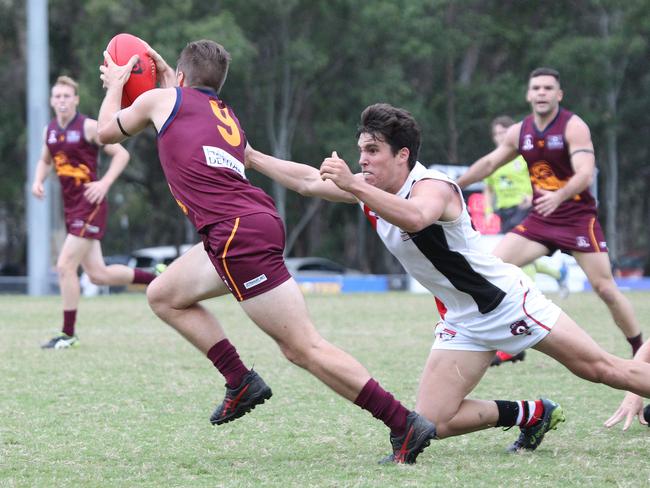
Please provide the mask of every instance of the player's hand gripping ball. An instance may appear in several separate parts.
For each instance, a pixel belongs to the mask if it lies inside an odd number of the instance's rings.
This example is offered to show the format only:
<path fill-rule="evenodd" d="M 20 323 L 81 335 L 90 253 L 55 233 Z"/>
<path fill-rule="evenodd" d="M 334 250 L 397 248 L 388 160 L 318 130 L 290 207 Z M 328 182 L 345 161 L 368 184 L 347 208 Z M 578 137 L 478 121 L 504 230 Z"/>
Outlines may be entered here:
<path fill-rule="evenodd" d="M 116 64 L 122 66 L 126 64 L 130 60 L 132 56 L 137 54 L 139 58 L 138 62 L 134 65 L 129 78 L 124 86 L 121 103 L 121 107 L 125 108 L 131 105 L 139 95 L 155 87 L 157 74 L 155 63 L 147 51 L 149 47 L 147 43 L 135 36 L 127 33 L 120 33 L 113 37 L 107 46 L 106 50 Z"/>

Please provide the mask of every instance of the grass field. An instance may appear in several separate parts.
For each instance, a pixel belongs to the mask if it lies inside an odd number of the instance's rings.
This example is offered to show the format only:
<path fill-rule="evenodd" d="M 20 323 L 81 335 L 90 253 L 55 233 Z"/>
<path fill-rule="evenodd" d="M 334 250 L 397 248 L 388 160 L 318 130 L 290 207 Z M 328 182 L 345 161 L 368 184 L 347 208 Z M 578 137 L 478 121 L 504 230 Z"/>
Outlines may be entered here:
<path fill-rule="evenodd" d="M 622 393 L 577 379 L 543 354 L 531 351 L 525 362 L 490 369 L 472 397 L 488 399 L 520 399 L 547 396 L 563 404 L 568 421 L 549 434 L 537 452 L 508 456 L 503 450 L 519 433 L 495 429 L 435 442 L 419 458 L 416 466 L 379 466 L 376 461 L 389 452 L 388 429 L 365 412 L 341 399 L 305 372 L 285 361 L 272 341 L 247 320 L 232 298 L 208 301 L 208 306 L 220 317 L 246 363 L 255 367 L 273 388 L 274 397 L 242 419 L 213 428 L 208 420 L 214 406 L 223 398 L 223 380 L 208 361 L 151 313 L 141 293 L 82 299 L 78 323 L 81 348 L 68 351 L 41 351 L 38 345 L 59 328 L 59 297 L 0 296 L 0 487 L 178 487 L 301 486 L 305 487 L 450 486 L 486 487 L 539 486 L 598 486 L 637 487 L 650 485 L 650 430 L 636 423 L 626 434 L 619 428 L 608 430 L 601 426 L 619 404 Z M 432 327 L 437 316 L 430 296 L 393 293 L 381 295 L 308 296 L 309 307 L 322 334 L 360 359 L 383 385 L 410 406 L 414 404 L 417 381 L 432 340 Z M 592 294 L 574 294 L 560 304 L 608 350 L 627 357 L 629 348 L 601 302 Z M 629 294 L 646 334 L 650 336 L 650 294 Z"/>

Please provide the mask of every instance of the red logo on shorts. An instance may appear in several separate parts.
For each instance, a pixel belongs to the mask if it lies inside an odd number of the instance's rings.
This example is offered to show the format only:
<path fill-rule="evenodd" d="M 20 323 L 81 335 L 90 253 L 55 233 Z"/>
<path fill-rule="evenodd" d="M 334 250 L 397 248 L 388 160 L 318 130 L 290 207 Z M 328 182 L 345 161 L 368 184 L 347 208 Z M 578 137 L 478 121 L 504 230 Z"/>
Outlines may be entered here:
<path fill-rule="evenodd" d="M 510 329 L 512 334 L 516 336 L 517 335 L 531 335 L 530 328 L 528 324 L 523 320 L 520 320 L 510 325 Z"/>

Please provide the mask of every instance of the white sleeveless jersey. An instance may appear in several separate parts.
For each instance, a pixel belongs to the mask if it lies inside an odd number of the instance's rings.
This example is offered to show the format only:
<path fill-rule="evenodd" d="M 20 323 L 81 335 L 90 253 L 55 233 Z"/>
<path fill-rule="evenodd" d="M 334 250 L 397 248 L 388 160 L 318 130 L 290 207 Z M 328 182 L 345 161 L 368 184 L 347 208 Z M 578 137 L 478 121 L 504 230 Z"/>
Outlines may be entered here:
<path fill-rule="evenodd" d="M 397 258 L 408 273 L 432 293 L 437 298 L 439 311 L 446 321 L 452 324 L 464 325 L 484 323 L 491 313 L 498 313 L 497 309 L 502 303 L 506 305 L 509 293 L 519 296 L 522 283 L 531 286 L 529 279 L 518 267 L 506 263 L 481 249 L 480 235 L 473 227 L 462 197 L 463 207 L 460 216 L 454 221 L 448 222 L 438 221 L 417 233 L 407 233 L 378 216 L 361 201 L 361 207 L 387 248 Z M 396 196 L 408 199 L 413 185 L 423 179 L 435 179 L 451 183 L 461 196 L 461 191 L 457 184 L 442 172 L 428 169 L 418 161 Z"/>

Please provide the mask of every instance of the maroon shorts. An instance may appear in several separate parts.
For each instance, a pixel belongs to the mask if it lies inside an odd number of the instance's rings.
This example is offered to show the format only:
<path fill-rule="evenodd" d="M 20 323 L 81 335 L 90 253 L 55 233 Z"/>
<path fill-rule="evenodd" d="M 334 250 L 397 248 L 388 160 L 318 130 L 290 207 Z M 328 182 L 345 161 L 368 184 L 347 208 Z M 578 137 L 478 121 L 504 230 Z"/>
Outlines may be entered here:
<path fill-rule="evenodd" d="M 586 213 L 575 216 L 559 224 L 547 221 L 532 211 L 525 220 L 510 231 L 514 233 L 541 244 L 550 250 L 549 255 L 558 249 L 569 254 L 573 251 L 587 253 L 607 252 L 608 250 L 605 238 L 595 214 Z"/>
<path fill-rule="evenodd" d="M 106 225 L 108 212 L 108 206 L 105 199 L 100 204 L 89 206 L 86 211 L 80 213 L 77 209 L 75 212 L 65 212 L 66 229 L 68 233 L 83 238 L 100 240 L 104 235 L 106 229 Z"/>
<path fill-rule="evenodd" d="M 291 276 L 285 265 L 283 255 L 285 240 L 284 224 L 277 216 L 265 213 L 258 213 L 220 222 L 207 227 L 201 233 L 205 250 L 221 278 L 238 301 L 242 301 L 270 290 L 287 281 Z"/>

